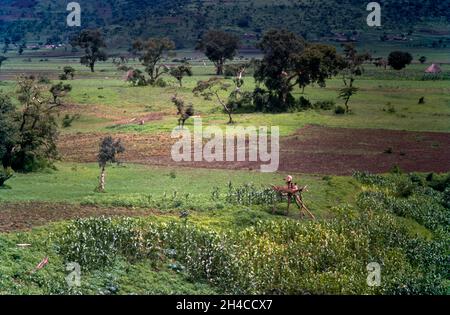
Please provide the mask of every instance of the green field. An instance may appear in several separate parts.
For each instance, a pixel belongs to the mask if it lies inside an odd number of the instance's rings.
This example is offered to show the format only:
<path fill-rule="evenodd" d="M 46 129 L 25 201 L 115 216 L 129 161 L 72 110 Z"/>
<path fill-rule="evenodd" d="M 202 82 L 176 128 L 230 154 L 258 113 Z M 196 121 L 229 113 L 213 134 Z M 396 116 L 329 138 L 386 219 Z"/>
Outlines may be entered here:
<path fill-rule="evenodd" d="M 279 172 L 267 174 L 246 170 L 229 170 L 125 164 L 107 166 L 105 193 L 96 193 L 100 169 L 97 163 L 73 163 L 63 159 L 55 164 L 55 168 L 27 174 L 17 173 L 0 190 L 0 288 L 0 294 L 336 294 L 442 294 L 449 291 L 448 266 L 449 190 L 450 176 L 446 174 L 404 174 L 398 169 L 382 176 L 357 173 L 353 176 L 320 176 L 312 174 L 291 174 L 300 185 L 309 185 L 303 200 L 318 220 L 302 217 L 295 205 L 286 214 L 287 200 L 271 200 L 270 185 L 281 185 L 286 174 Z M 192 60 L 194 76 L 184 79 L 181 89 L 173 78 L 165 77 L 168 87 L 132 87 L 123 80 L 124 73 L 117 70 L 111 61 L 97 64 L 95 73 L 80 65 L 77 56 L 47 57 L 40 52 L 26 51 L 22 57 L 10 52 L 0 71 L 0 90 L 14 98 L 15 78 L 22 73 L 48 77 L 55 83 L 64 66 L 71 65 L 76 69 L 75 79 L 67 81 L 74 89 L 62 100 L 65 105 L 58 118 L 62 121 L 65 114 L 81 114 L 71 127 L 59 129 L 62 135 L 72 135 L 89 138 L 107 134 L 122 135 L 142 134 L 150 138 L 157 134 L 168 135 L 177 124 L 176 109 L 169 99 L 175 94 L 192 103 L 205 124 L 225 127 L 228 118 L 217 103 L 193 96 L 192 91 L 198 81 L 214 76 L 212 64 L 203 65 L 203 57 Z M 400 48 L 409 49 L 416 59 L 425 54 L 428 58 L 427 64 L 414 63 L 402 71 L 386 70 L 367 64 L 364 74 L 354 82 L 360 92 L 350 100 L 351 114 L 338 116 L 333 110 L 312 110 L 284 113 L 235 113 L 234 118 L 238 126 L 280 126 L 281 136 L 289 136 L 308 125 L 340 128 L 450 132 L 450 56 L 447 49 L 412 48 L 389 43 L 370 50 L 376 55 L 386 55 L 389 51 Z M 45 220 L 38 213 L 57 212 L 59 207 L 77 216 L 76 210 L 87 209 L 93 213 L 119 209 L 132 218 L 68 220 Z M 332 101 L 338 106 L 344 103 L 337 97 L 343 84 L 338 76 L 327 81 L 326 87 L 308 86 L 302 96 L 300 89 L 293 91 L 296 98 L 303 96 L 313 102 Z M 76 260 L 83 263 L 82 287 L 67 288 L 65 264 Z M 366 264 L 374 261 L 381 263 L 386 281 L 378 288 L 368 288 Z M 424 79 L 424 69 L 433 62 L 442 64 L 443 75 L 437 80 Z M 126 122 L 157 112 L 161 118 L 140 124 Z M 253 91 L 257 84 L 249 73 L 245 78 L 244 91 Z M 177 58 L 197 56 L 194 51 L 177 51 Z M 50 262 L 41 270 L 32 270 L 46 256 Z M 28 228 L 22 229 L 26 216 L 30 216 Z M 246 60 L 259 56 L 243 55 Z M 375 47 L 368 42 L 361 47 Z M 418 104 L 423 96 L 426 104 Z M 192 127 L 192 119 L 185 125 Z"/>

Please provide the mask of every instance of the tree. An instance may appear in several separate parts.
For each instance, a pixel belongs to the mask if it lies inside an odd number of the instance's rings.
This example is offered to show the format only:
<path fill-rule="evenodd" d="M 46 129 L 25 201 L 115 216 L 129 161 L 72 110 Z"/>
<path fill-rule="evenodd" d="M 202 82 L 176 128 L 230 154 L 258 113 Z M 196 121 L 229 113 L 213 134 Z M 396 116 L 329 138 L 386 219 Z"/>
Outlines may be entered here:
<path fill-rule="evenodd" d="M 179 122 L 179 127 L 184 128 L 185 123 L 188 119 L 194 115 L 194 108 L 192 104 L 190 104 L 186 106 L 184 100 L 176 95 L 174 95 L 171 100 L 176 107 L 177 109 L 177 115 L 179 115 L 178 124 Z"/>
<path fill-rule="evenodd" d="M 215 64 L 216 68 L 216 75 L 223 75 L 223 70 L 226 60 L 231 60 L 235 57 L 240 43 L 239 38 L 231 34 L 222 31 L 216 30 L 210 30 L 202 37 L 197 46 L 197 49 L 203 51 L 208 58 Z"/>
<path fill-rule="evenodd" d="M 80 62 L 90 68 L 91 72 L 95 72 L 94 68 L 96 62 L 101 61 L 106 61 L 108 58 L 106 53 L 101 49 L 106 47 L 106 45 L 99 30 L 86 29 L 82 31 L 79 35 L 71 40 L 71 45 L 74 47 L 79 47 L 84 49 L 85 55 L 81 57 Z"/>
<path fill-rule="evenodd" d="M 65 66 L 63 69 L 64 75 L 65 73 L 66 77 L 69 77 L 70 76 L 73 81 L 75 74 L 75 69 L 73 67 L 69 66 Z"/>
<path fill-rule="evenodd" d="M 427 57 L 426 56 L 422 56 L 419 58 L 419 62 L 422 64 L 423 64 L 427 61 Z"/>
<path fill-rule="evenodd" d="M 8 152 L 11 152 L 13 147 L 15 146 L 18 140 L 18 134 L 17 113 L 15 107 L 11 101 L 11 99 L 4 94 L 0 92 L 0 159 L 2 162 L 2 167 L 0 173 L 0 187 L 3 186 L 6 181 L 12 177 L 12 172 L 10 166 L 6 161 Z"/>
<path fill-rule="evenodd" d="M 96 190 L 98 192 L 105 192 L 105 183 L 106 167 L 108 163 L 118 163 L 117 155 L 125 152 L 125 148 L 122 144 L 120 139 L 115 140 L 110 136 L 106 136 L 101 142 L 99 148 L 99 152 L 97 158 L 101 172 L 99 179 L 99 185 Z"/>
<path fill-rule="evenodd" d="M 298 58 L 295 65 L 295 70 L 298 74 L 298 84 L 301 89 L 302 87 L 302 92 L 304 92 L 305 87 L 311 84 L 317 84 L 321 87 L 325 87 L 327 79 L 338 74 L 343 62 L 342 57 L 338 55 L 335 47 L 329 45 L 317 44 L 307 44 L 303 53 Z"/>
<path fill-rule="evenodd" d="M 59 106 L 58 104 L 51 104 L 43 95 L 42 87 L 37 84 L 35 78 L 31 77 L 19 77 L 17 84 L 16 94 L 20 105 L 20 111 L 14 109 L 3 96 L 0 102 L 2 109 L 2 114 L 0 118 L 1 131 L 2 135 L 0 142 L 0 153 L 4 170 L 12 169 L 15 171 L 30 172 L 41 168 L 52 166 L 53 162 L 58 158 L 58 153 L 56 143 L 58 135 L 58 125 L 56 120 Z"/>
<path fill-rule="evenodd" d="M 4 61 L 6 61 L 8 58 L 4 56 L 0 56 L 0 70 L 1 68 L 1 67 Z"/>
<path fill-rule="evenodd" d="M 344 44 L 344 58 L 341 65 L 342 72 L 342 78 L 344 86 L 340 91 L 339 97 L 345 101 L 346 114 L 350 112 L 349 104 L 350 98 L 358 92 L 358 88 L 354 87 L 354 83 L 357 77 L 362 75 L 364 71 L 363 65 L 366 61 L 370 59 L 370 55 L 367 53 L 363 53 L 359 54 L 353 44 Z"/>
<path fill-rule="evenodd" d="M 72 90 L 72 86 L 69 84 L 63 84 L 62 82 L 58 82 L 60 83 L 53 85 L 50 89 L 50 93 L 52 94 L 53 98 L 53 103 L 56 104 L 60 104 L 60 102 L 59 98 L 61 98 L 65 96 Z"/>
<path fill-rule="evenodd" d="M 183 63 L 183 64 L 177 66 L 170 69 L 170 72 L 169 72 L 171 76 L 178 80 L 180 87 L 182 87 L 182 81 L 185 76 L 192 76 L 193 74 L 191 66 L 187 63 Z"/>
<path fill-rule="evenodd" d="M 229 105 L 226 101 L 221 98 L 220 92 L 226 91 L 230 88 L 230 84 L 226 83 L 223 79 L 217 77 L 213 77 L 206 81 L 199 81 L 193 91 L 194 95 L 204 97 L 205 100 L 211 100 L 212 97 L 215 97 L 226 113 L 228 114 L 229 118 L 228 124 L 233 124 L 232 113 L 233 115 L 234 108 L 229 106 Z"/>
<path fill-rule="evenodd" d="M 393 69 L 397 70 L 401 70 L 403 69 L 412 62 L 413 58 L 411 54 L 407 52 L 396 51 L 392 52 L 391 52 L 388 58 L 388 65 L 392 67 Z"/>
<path fill-rule="evenodd" d="M 294 70 L 298 60 L 298 56 L 304 52 L 306 43 L 304 39 L 289 31 L 285 30 L 269 30 L 263 37 L 262 41 L 258 45 L 264 54 L 264 56 L 255 72 L 255 78 L 257 82 L 264 83 L 271 93 L 277 94 L 278 104 L 281 110 L 289 108 L 288 99 L 292 90 L 299 82 L 298 71 Z"/>
<path fill-rule="evenodd" d="M 270 30 L 264 36 L 262 40 L 258 45 L 264 54 L 263 58 L 259 63 L 255 72 L 255 78 L 258 83 L 264 83 L 276 103 L 275 107 L 279 110 L 284 110 L 293 105 L 294 99 L 291 94 L 293 88 L 297 86 L 303 88 L 309 84 L 314 83 L 324 86 L 327 78 L 337 74 L 343 62 L 336 52 L 335 48 L 325 45 L 309 44 L 305 42 L 303 38 L 287 30 Z"/>
<path fill-rule="evenodd" d="M 169 68 L 165 65 L 161 64 L 160 63 L 163 58 L 164 54 L 169 51 L 175 49 L 175 45 L 174 42 L 167 38 L 152 38 L 146 41 L 142 41 L 138 40 L 133 45 L 133 50 L 139 55 L 139 59 L 145 67 L 145 71 L 147 72 L 150 77 L 149 84 L 154 85 L 160 76 L 168 72 Z"/>

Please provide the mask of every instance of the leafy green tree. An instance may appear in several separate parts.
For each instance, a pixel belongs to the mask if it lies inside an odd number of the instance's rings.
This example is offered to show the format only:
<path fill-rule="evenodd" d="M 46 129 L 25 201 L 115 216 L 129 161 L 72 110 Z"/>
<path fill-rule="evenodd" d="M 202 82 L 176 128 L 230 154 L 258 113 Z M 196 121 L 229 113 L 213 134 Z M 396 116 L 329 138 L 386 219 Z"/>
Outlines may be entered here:
<path fill-rule="evenodd" d="M 342 59 L 338 55 L 335 48 L 326 45 L 310 44 L 306 43 L 303 38 L 287 30 L 270 30 L 264 36 L 258 46 L 265 55 L 258 65 L 254 75 L 257 82 L 265 84 L 272 96 L 276 101 L 277 110 L 285 110 L 293 105 L 294 99 L 291 94 L 293 88 L 297 86 L 303 88 L 309 84 L 317 83 L 323 87 L 327 78 L 337 74 L 342 65 Z"/>
<path fill-rule="evenodd" d="M 210 30 L 202 37 L 197 46 L 197 49 L 203 51 L 208 58 L 215 64 L 216 68 L 216 75 L 223 75 L 224 67 L 226 60 L 232 60 L 235 56 L 237 52 L 240 42 L 238 37 L 228 33 L 218 30 Z"/>
<path fill-rule="evenodd" d="M 393 69 L 397 70 L 401 70 L 403 69 L 412 62 L 413 58 L 411 54 L 407 52 L 397 51 L 393 51 L 395 52 L 391 52 L 388 58 L 388 65 L 392 67 Z"/>
<path fill-rule="evenodd" d="M 344 44 L 344 59 L 341 66 L 342 70 L 341 73 L 344 86 L 340 91 L 339 97 L 345 101 L 346 114 L 350 112 L 349 103 L 351 97 L 357 93 L 359 89 L 354 87 L 354 83 L 357 77 L 361 76 L 364 72 L 364 68 L 363 66 L 366 61 L 370 59 L 370 55 L 367 53 L 359 53 L 356 49 L 353 44 Z"/>
<path fill-rule="evenodd" d="M 299 56 L 295 66 L 296 70 L 298 73 L 298 85 L 304 91 L 305 87 L 311 84 L 317 84 L 321 87 L 325 87 L 327 79 L 338 74 L 341 69 L 343 62 L 342 56 L 338 55 L 335 47 L 329 45 L 319 44 L 307 44 L 303 53 Z"/>
<path fill-rule="evenodd" d="M 51 104 L 43 95 L 43 89 L 33 77 L 19 77 L 17 84 L 16 94 L 19 101 L 21 110 L 19 111 L 12 106 L 10 100 L 4 96 L 0 96 L 0 105 L 2 114 L 0 118 L 0 131 L 1 135 L 0 146 L 0 152 L 3 169 L 8 170 L 12 169 L 16 171 L 27 172 L 33 171 L 42 168 L 52 166 L 53 162 L 58 158 L 58 153 L 56 143 L 58 135 L 57 125 L 58 104 Z"/>
<path fill-rule="evenodd" d="M 61 82 L 59 82 L 59 83 L 52 86 L 51 85 L 50 92 L 53 97 L 53 103 L 56 104 L 60 104 L 60 98 L 64 97 L 65 96 L 72 90 L 72 86 L 69 84 L 64 84 Z"/>
<path fill-rule="evenodd" d="M 149 83 L 154 86 L 160 76 L 170 71 L 166 65 L 161 64 L 161 60 L 163 59 L 165 53 L 175 49 L 175 43 L 167 38 L 152 38 L 146 41 L 142 41 L 138 40 L 133 45 L 133 49 L 139 57 L 139 59 L 145 67 L 145 71 L 147 72 L 150 77 Z"/>
<path fill-rule="evenodd" d="M 422 64 L 423 64 L 427 61 L 427 57 L 426 56 L 422 56 L 419 58 L 419 62 Z"/>
<path fill-rule="evenodd" d="M 206 100 L 211 100 L 213 97 L 217 100 L 224 110 L 228 115 L 229 119 L 228 124 L 233 124 L 234 122 L 232 117 L 233 111 L 234 113 L 234 108 L 229 106 L 229 104 L 221 95 L 222 92 L 227 92 L 231 85 L 227 83 L 222 79 L 217 77 L 213 77 L 206 81 L 199 81 L 193 91 L 194 95 L 198 96 L 202 96 Z"/>
<path fill-rule="evenodd" d="M 180 87 L 182 87 L 182 81 L 185 76 L 189 76 L 189 77 L 193 75 L 192 68 L 188 63 L 184 63 L 182 64 L 177 66 L 170 69 L 170 75 L 176 79 L 179 83 Z"/>
<path fill-rule="evenodd" d="M 120 139 L 114 140 L 111 136 L 107 136 L 101 141 L 97 158 L 101 172 L 99 179 L 99 185 L 96 190 L 98 192 L 105 192 L 105 188 L 106 166 L 110 163 L 118 163 L 117 155 L 125 152 L 125 148 L 122 144 Z"/>
<path fill-rule="evenodd" d="M 291 91 L 300 81 L 296 67 L 298 63 L 298 57 L 302 54 L 305 49 L 306 43 L 303 38 L 289 31 L 280 29 L 282 30 L 269 30 L 264 36 L 262 40 L 258 45 L 264 54 L 264 56 L 256 70 L 254 75 L 257 82 L 264 84 L 272 94 L 276 94 L 278 101 L 279 109 L 284 110 L 289 107 L 288 100 L 291 96 Z"/>
<path fill-rule="evenodd" d="M 105 51 L 102 50 L 102 48 L 106 48 L 106 43 L 105 43 L 100 30 L 92 29 L 87 29 L 82 31 L 79 35 L 71 40 L 71 45 L 74 47 L 79 47 L 83 49 L 85 54 L 80 60 L 81 64 L 85 65 L 90 68 L 91 72 L 95 72 L 94 68 L 96 63 L 99 61 L 107 61 L 108 57 Z"/>
<path fill-rule="evenodd" d="M 2 162 L 2 167 L 0 173 L 0 187 L 3 186 L 6 181 L 12 177 L 11 163 L 7 162 L 11 160 L 10 155 L 17 142 L 19 137 L 17 120 L 18 116 L 15 107 L 11 101 L 11 99 L 4 94 L 0 92 L 0 159 Z"/>

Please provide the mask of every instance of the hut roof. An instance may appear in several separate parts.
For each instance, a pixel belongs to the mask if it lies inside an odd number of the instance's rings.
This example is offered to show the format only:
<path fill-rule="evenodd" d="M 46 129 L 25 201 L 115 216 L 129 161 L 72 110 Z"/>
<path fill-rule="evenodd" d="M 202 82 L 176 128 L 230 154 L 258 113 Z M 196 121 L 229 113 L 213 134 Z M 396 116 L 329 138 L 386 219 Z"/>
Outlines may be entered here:
<path fill-rule="evenodd" d="M 424 71 L 427 73 L 435 74 L 437 73 L 441 73 L 442 71 L 440 67 L 436 64 L 433 64 Z"/>

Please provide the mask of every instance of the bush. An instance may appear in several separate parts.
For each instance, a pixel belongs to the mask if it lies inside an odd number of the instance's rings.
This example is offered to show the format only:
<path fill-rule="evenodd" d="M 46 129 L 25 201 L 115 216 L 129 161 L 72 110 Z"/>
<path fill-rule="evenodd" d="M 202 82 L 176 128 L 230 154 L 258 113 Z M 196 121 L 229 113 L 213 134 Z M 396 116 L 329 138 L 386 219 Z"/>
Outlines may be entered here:
<path fill-rule="evenodd" d="M 313 108 L 313 106 L 311 102 L 307 99 L 305 97 L 301 96 L 295 103 L 294 108 L 292 109 L 299 110 L 308 110 Z"/>
<path fill-rule="evenodd" d="M 339 105 L 335 107 L 334 111 L 336 115 L 342 115 L 346 113 L 346 111 L 345 107 L 344 107 L 340 105 Z"/>
<path fill-rule="evenodd" d="M 314 108 L 324 110 L 333 110 L 331 109 L 335 108 L 335 102 L 331 100 L 327 100 L 329 101 L 319 101 L 314 104 Z"/>
<path fill-rule="evenodd" d="M 7 170 L 3 169 L 1 170 L 0 171 L 0 187 L 3 187 L 7 181 L 13 177 L 13 171 L 9 169 Z"/>
<path fill-rule="evenodd" d="M 62 124 L 63 128 L 67 128 L 71 127 L 73 122 L 81 117 L 77 114 L 70 116 L 72 115 L 66 114 L 63 119 L 62 122 Z"/>
<path fill-rule="evenodd" d="M 161 88 L 164 88 L 168 86 L 168 84 L 163 78 L 159 78 L 158 81 L 157 79 L 154 85 Z"/>

